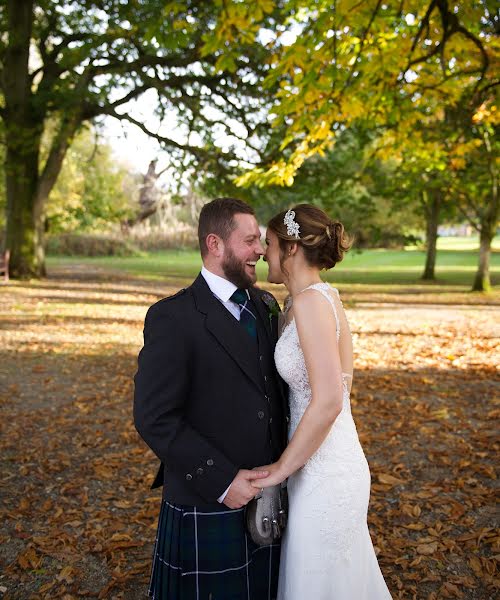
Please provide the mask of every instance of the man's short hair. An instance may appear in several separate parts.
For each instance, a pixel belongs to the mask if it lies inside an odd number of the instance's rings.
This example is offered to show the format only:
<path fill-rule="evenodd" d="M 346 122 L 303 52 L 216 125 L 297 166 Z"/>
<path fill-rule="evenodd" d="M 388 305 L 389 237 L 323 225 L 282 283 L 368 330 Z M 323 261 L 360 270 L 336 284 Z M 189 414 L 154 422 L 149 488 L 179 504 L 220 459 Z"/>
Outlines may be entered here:
<path fill-rule="evenodd" d="M 206 239 L 209 234 L 216 234 L 224 241 L 226 241 L 236 226 L 233 215 L 241 213 L 255 215 L 254 209 L 242 200 L 229 197 L 221 197 L 213 200 L 202 207 L 199 218 L 198 231 L 198 235 L 200 250 L 202 257 L 208 255 L 208 249 L 206 243 Z"/>

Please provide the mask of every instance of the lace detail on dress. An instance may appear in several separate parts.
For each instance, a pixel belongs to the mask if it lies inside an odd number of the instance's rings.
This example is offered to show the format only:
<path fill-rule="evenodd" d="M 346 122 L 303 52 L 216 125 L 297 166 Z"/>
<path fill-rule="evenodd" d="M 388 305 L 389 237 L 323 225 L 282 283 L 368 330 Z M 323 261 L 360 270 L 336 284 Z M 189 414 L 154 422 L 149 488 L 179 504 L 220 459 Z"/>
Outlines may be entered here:
<path fill-rule="evenodd" d="M 368 465 L 360 444 L 351 412 L 347 374 L 343 374 L 343 408 L 321 446 L 297 473 L 289 479 L 289 493 L 310 497 L 309 508 L 303 518 L 311 521 L 311 527 L 319 527 L 322 539 L 317 549 L 319 562 L 323 562 L 325 554 L 331 560 L 350 557 L 352 544 L 359 532 L 366 524 L 370 479 Z M 294 318 L 284 328 L 275 350 L 275 360 L 278 371 L 289 387 L 290 420 L 288 439 L 292 437 L 311 399 L 311 390 L 304 358 Z M 332 288 L 326 283 L 318 283 L 305 289 L 315 289 L 328 299 L 334 311 L 338 342 L 340 337 L 340 323 L 334 301 L 329 292 Z"/>
<path fill-rule="evenodd" d="M 306 367 L 296 327 L 295 317 L 290 322 L 284 325 L 281 336 L 276 347 L 275 356 L 276 365 L 280 374 L 290 387 L 291 394 L 300 405 L 301 411 L 297 411 L 297 415 L 300 419 L 310 400 L 310 386 Z M 332 290 L 340 297 L 337 290 L 325 282 L 311 285 L 304 289 L 316 289 L 331 303 L 336 322 L 337 343 L 340 338 L 340 323 L 334 301 L 327 289 Z M 342 373 L 344 393 L 343 400 L 343 410 L 350 412 L 350 403 L 347 378 L 353 378 L 349 373 Z M 288 310 L 291 304 L 291 298 L 289 298 L 285 308 Z M 294 427 L 291 423 L 290 431 L 294 432 L 298 421 Z M 292 398 L 289 403 L 292 404 Z"/>

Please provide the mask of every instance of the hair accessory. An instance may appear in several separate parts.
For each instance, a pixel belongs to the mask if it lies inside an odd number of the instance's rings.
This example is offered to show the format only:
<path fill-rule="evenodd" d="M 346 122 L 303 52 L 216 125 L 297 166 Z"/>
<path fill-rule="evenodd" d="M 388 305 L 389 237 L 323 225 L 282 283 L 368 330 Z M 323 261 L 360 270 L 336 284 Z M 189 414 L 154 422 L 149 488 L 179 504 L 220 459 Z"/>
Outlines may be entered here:
<path fill-rule="evenodd" d="M 300 227 L 298 223 L 294 219 L 295 215 L 295 211 L 291 210 L 288 210 L 284 218 L 284 223 L 287 227 L 287 235 L 292 236 L 299 240 L 299 235 Z"/>
<path fill-rule="evenodd" d="M 329 239 L 331 239 L 331 235 L 330 230 L 328 225 L 327 224 L 325 231 L 326 231 L 326 235 L 327 235 Z"/>

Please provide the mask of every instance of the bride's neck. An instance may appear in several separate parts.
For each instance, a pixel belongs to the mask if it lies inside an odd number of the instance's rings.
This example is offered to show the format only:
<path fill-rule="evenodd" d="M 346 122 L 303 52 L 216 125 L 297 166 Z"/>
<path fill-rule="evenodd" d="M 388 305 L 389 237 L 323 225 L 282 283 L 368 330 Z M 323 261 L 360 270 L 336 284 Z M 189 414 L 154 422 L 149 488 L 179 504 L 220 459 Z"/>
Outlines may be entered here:
<path fill-rule="evenodd" d="M 318 269 L 307 269 L 295 274 L 291 273 L 285 283 L 291 297 L 294 297 L 306 288 L 314 284 L 322 282 Z"/>

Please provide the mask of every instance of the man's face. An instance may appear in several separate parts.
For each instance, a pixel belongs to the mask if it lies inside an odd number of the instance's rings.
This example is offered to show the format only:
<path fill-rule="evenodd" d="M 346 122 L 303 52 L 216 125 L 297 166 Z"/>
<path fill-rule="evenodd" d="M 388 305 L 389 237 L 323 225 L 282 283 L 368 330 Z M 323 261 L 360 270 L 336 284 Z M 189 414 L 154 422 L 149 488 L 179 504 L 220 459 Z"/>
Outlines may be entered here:
<path fill-rule="evenodd" d="M 224 253 L 221 265 L 227 279 L 233 283 L 239 288 L 247 288 L 252 286 L 257 280 L 255 264 L 264 253 L 264 250 L 260 240 L 261 235 L 256 218 L 253 215 L 241 213 L 234 215 L 235 228 L 231 233 L 229 237 L 224 243 Z"/>

